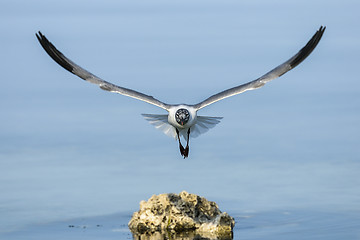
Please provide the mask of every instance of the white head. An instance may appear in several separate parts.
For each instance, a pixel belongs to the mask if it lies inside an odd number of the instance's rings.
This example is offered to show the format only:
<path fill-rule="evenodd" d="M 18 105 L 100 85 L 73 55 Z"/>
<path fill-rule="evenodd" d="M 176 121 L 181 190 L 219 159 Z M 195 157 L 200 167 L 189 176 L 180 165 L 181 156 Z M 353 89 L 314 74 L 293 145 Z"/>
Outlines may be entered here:
<path fill-rule="evenodd" d="M 195 124 L 196 122 L 197 115 L 195 109 L 189 106 L 183 105 L 177 105 L 179 106 L 175 106 L 169 110 L 168 120 L 170 124 L 177 128 L 183 129 L 184 128 L 189 128 Z"/>
<path fill-rule="evenodd" d="M 175 119 L 177 123 L 183 126 L 188 122 L 190 118 L 190 114 L 188 110 L 183 108 L 181 108 L 177 110 L 175 114 Z"/>

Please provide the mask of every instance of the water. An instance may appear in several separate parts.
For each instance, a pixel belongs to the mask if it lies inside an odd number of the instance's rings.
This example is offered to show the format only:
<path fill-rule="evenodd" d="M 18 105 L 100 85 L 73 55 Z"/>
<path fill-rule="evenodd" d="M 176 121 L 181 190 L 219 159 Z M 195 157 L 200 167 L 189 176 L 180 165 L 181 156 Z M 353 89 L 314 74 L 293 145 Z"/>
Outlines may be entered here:
<path fill-rule="evenodd" d="M 233 239 L 319 239 L 359 239 L 360 235 L 360 220 L 359 213 L 351 212 L 327 212 L 304 210 L 295 210 L 293 211 L 282 211 L 230 213 L 235 217 L 236 223 L 233 233 Z M 195 236 L 191 233 L 175 236 L 168 233 L 158 233 L 133 236 L 127 227 L 127 223 L 131 216 L 131 213 L 119 213 L 111 215 L 66 220 L 38 225 L 33 225 L 16 232 L 1 234 L 4 239 L 64 239 L 151 239 L 155 240 L 162 239 L 189 239 L 199 239 L 199 236 Z"/>
<path fill-rule="evenodd" d="M 65 157 L 56 164 L 54 159 L 47 163 L 42 160 L 36 166 L 33 162 L 24 169 L 32 174 L 19 173 L 10 175 L 22 184 L 16 182 L 10 185 L 7 196 L 2 196 L 3 204 L 2 213 L 8 218 L 1 218 L 2 239 L 46 239 L 51 238 L 60 239 L 131 239 L 132 235 L 126 226 L 133 212 L 138 210 L 140 200 L 147 200 L 153 193 L 178 192 L 184 189 L 201 195 L 218 203 L 221 210 L 227 212 L 237 220 L 234 232 L 234 239 L 347 239 L 356 239 L 359 234 L 358 187 L 358 165 L 349 163 L 345 165 L 334 162 L 316 163 L 304 161 L 299 167 L 298 162 L 286 161 L 269 162 L 265 160 L 240 160 L 229 167 L 228 161 L 209 160 L 205 163 L 200 161 L 185 162 L 181 160 L 172 163 L 157 161 L 138 160 L 127 163 L 122 162 L 94 161 L 89 157 L 86 161 L 75 164 L 67 162 Z M 16 188 L 17 184 L 23 186 L 25 181 L 27 187 L 22 189 L 21 194 Z M 45 177 L 50 182 L 41 182 Z"/>
<path fill-rule="evenodd" d="M 35 0 L 31 1 L 4 1 L 0 3 L 1 54 L 0 123 L 0 239 L 85 238 L 131 239 L 132 235 L 126 227 L 132 212 L 137 211 L 139 203 L 154 194 L 187 191 L 217 202 L 220 208 L 236 218 L 234 239 L 359 239 L 360 186 L 359 141 L 360 130 L 358 64 L 360 33 L 358 26 L 358 2 L 349 0 L 340 2 L 316 1 L 309 6 L 307 2 L 272 1 L 190 1 L 172 2 L 156 0 L 150 4 L 139 1 L 66 1 L 56 2 Z M 287 59 L 304 45 L 321 24 L 328 27 L 318 47 L 301 65 L 263 88 L 221 101 L 201 110 L 198 114 L 224 117 L 221 123 L 199 138 L 190 140 L 190 159 L 182 160 L 176 142 L 157 131 L 141 118 L 141 113 L 164 114 L 160 109 L 133 99 L 102 91 L 68 73 L 51 60 L 40 47 L 34 34 L 40 29 L 60 50 L 77 63 L 109 81 L 147 93 L 169 103 L 196 103 L 217 92 L 254 79 Z"/>

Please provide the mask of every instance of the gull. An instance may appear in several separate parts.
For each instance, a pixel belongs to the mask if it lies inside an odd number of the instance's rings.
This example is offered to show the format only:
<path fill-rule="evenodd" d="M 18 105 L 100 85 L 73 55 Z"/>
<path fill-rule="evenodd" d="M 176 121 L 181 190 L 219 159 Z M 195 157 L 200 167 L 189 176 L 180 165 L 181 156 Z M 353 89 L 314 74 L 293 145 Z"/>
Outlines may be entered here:
<path fill-rule="evenodd" d="M 107 91 L 116 93 L 137 99 L 159 107 L 167 111 L 167 114 L 142 114 L 144 118 L 157 128 L 162 131 L 167 135 L 176 139 L 179 144 L 180 153 L 185 159 L 189 154 L 189 138 L 198 136 L 206 132 L 219 123 L 222 117 L 198 116 L 197 112 L 201 109 L 209 105 L 221 100 L 244 92 L 262 87 L 268 82 L 281 76 L 301 63 L 315 48 L 321 39 L 326 27 L 321 26 L 303 48 L 288 60 L 278 66 L 255 80 L 234 87 L 215 94 L 200 102 L 192 105 L 188 104 L 167 104 L 149 95 L 130 89 L 122 87 L 106 81 L 96 76 L 73 62 L 62 53 L 39 31 L 36 36 L 42 47 L 52 59 L 65 69 L 86 81 L 97 85 L 102 89 Z M 184 148 L 180 140 L 181 136 L 187 142 Z"/>

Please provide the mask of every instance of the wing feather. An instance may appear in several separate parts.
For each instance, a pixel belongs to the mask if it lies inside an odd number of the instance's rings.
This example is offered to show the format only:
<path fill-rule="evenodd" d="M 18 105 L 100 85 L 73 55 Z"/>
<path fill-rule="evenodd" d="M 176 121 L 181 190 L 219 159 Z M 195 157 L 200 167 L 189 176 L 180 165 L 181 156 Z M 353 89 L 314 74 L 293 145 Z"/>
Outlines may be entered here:
<path fill-rule="evenodd" d="M 267 73 L 259 78 L 255 80 L 242 85 L 237 86 L 226 90 L 211 96 L 205 100 L 197 104 L 193 105 L 197 110 L 216 102 L 229 97 L 242 93 L 246 91 L 255 89 L 259 88 L 263 86 L 268 82 L 272 80 L 281 76 L 290 70 L 294 68 L 306 58 L 315 48 L 321 39 L 326 27 L 321 26 L 319 29 L 302 49 L 296 54 L 288 60 Z"/>
<path fill-rule="evenodd" d="M 69 59 L 62 53 L 39 31 L 36 36 L 41 45 L 51 58 L 61 66 L 70 72 L 76 75 L 84 80 L 97 85 L 102 89 L 108 91 L 117 93 L 143 101 L 154 105 L 167 110 L 169 109 L 169 105 L 162 102 L 158 100 L 151 96 L 138 92 L 134 90 L 118 86 L 109 82 L 105 81 L 86 70 L 79 66 Z"/>

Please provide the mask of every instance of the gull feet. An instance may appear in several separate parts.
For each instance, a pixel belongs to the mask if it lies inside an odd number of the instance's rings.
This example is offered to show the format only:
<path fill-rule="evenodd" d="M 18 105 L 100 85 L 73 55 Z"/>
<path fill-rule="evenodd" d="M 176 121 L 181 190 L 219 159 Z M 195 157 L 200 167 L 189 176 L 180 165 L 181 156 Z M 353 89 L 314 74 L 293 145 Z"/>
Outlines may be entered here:
<path fill-rule="evenodd" d="M 179 144 L 180 152 L 183 157 L 184 155 L 185 149 L 184 148 L 181 144 Z"/>
<path fill-rule="evenodd" d="M 180 140 L 179 130 L 177 128 L 176 130 L 177 136 L 179 144 L 179 147 L 181 155 L 182 157 L 183 155 L 184 159 L 188 157 L 189 153 L 189 141 L 190 129 L 188 129 L 187 136 L 187 143 L 186 148 L 183 147 Z"/>
<path fill-rule="evenodd" d="M 182 156 L 183 154 L 184 159 L 188 157 L 189 153 L 189 146 L 185 146 L 187 147 L 184 149 Z"/>

